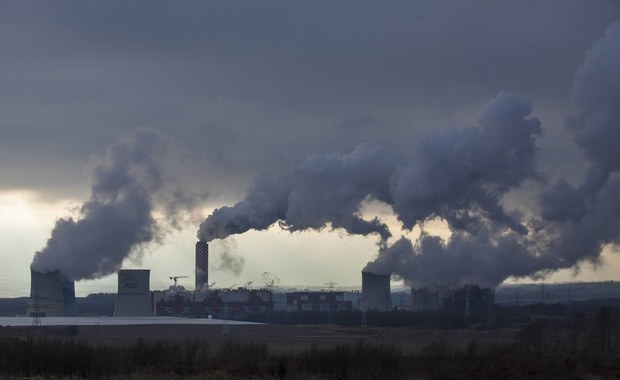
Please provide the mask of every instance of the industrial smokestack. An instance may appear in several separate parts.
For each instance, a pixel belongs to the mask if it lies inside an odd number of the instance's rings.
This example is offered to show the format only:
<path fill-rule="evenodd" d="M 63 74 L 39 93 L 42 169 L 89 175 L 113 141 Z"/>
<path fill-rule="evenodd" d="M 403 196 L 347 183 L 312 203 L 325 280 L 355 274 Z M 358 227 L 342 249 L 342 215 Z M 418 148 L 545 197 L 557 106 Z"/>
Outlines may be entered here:
<path fill-rule="evenodd" d="M 208 246 L 207 242 L 201 241 L 196 243 L 195 252 L 195 289 L 198 291 L 206 290 L 208 287 Z"/>
<path fill-rule="evenodd" d="M 73 316 L 78 316 L 78 310 L 75 295 L 74 282 L 63 278 L 58 271 L 44 273 L 31 270 L 31 289 L 27 315 L 32 316 L 52 317 Z"/>
<path fill-rule="evenodd" d="M 362 272 L 362 310 L 367 311 L 367 310 L 388 311 L 392 310 L 390 287 L 390 274 L 376 274 L 368 272 Z"/>
<path fill-rule="evenodd" d="M 115 317 L 136 316 L 154 316 L 150 293 L 150 270 L 120 270 L 118 273 L 118 287 L 117 300 L 114 315 Z"/>

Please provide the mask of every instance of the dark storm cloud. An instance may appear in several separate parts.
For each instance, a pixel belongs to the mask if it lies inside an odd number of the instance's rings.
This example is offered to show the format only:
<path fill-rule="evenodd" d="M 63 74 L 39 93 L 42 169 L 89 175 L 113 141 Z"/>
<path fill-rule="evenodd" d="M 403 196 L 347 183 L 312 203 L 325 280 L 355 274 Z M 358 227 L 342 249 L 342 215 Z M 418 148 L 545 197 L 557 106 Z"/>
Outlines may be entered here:
<path fill-rule="evenodd" d="M 0 12 L 0 47 L 4 55 L 0 67 L 0 130 L 2 134 L 0 158 L 11 165 L 2 165 L 3 188 L 61 189 L 65 196 L 71 187 L 82 188 L 83 176 L 79 166 L 91 154 L 123 132 L 143 125 L 167 132 L 203 157 L 196 171 L 197 177 L 216 177 L 220 180 L 213 186 L 224 195 L 231 186 L 240 190 L 252 174 L 273 161 L 301 159 L 314 152 L 351 151 L 358 143 L 369 142 L 405 149 L 407 141 L 453 121 L 451 117 L 463 107 L 477 106 L 500 91 L 510 89 L 536 101 L 562 97 L 586 48 L 602 34 L 605 25 L 620 14 L 620 7 L 614 1 L 601 1 L 595 6 L 578 1 L 495 4 L 472 1 L 455 4 L 401 1 L 379 4 L 372 1 L 291 3 L 265 1 L 260 3 L 183 1 L 171 3 L 155 1 L 57 2 L 2 2 Z M 338 129 L 361 117 L 383 127 L 379 133 L 375 128 Z M 48 175 L 52 161 L 57 177 Z"/>

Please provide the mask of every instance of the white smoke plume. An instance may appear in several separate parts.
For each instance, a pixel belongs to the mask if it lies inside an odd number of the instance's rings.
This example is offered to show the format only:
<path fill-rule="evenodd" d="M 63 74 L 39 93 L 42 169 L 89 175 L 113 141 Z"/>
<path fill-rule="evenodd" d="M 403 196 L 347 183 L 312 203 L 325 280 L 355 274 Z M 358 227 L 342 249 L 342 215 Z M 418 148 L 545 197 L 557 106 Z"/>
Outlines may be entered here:
<path fill-rule="evenodd" d="M 369 221 L 362 219 L 359 213 L 360 202 L 369 197 L 384 201 L 389 199 L 389 182 L 393 173 L 403 162 L 401 155 L 382 148 L 372 148 L 366 145 L 360 145 L 351 154 L 312 155 L 300 164 L 283 173 L 268 173 L 256 179 L 254 189 L 242 201 L 231 207 L 223 207 L 216 210 L 201 224 L 198 236 L 201 241 L 210 241 L 217 238 L 221 239 L 253 229 L 258 230 L 265 229 L 277 222 L 284 228 L 291 231 L 324 228 L 329 222 L 335 228 L 341 228 L 352 234 L 368 235 L 375 232 L 385 241 L 390 235 L 387 227 L 376 219 Z"/>
<path fill-rule="evenodd" d="M 541 133 L 539 120 L 532 117 L 530 104 L 511 93 L 501 93 L 483 108 L 478 126 L 460 129 L 451 129 L 429 135 L 419 140 L 410 152 L 394 152 L 387 149 L 360 145 L 350 154 L 314 155 L 283 173 L 270 173 L 258 178 L 253 189 L 242 201 L 231 207 L 223 207 L 214 211 L 200 226 L 199 239 L 206 241 L 220 239 L 252 229 L 263 230 L 276 223 L 291 231 L 325 228 L 328 224 L 335 228 L 341 228 L 351 234 L 377 234 L 380 238 L 380 248 L 385 252 L 387 240 L 391 236 L 388 227 L 375 218 L 369 221 L 360 218 L 360 207 L 365 200 L 373 199 L 390 205 L 405 228 L 409 229 L 430 219 L 439 218 L 446 220 L 453 231 L 464 234 L 473 234 L 485 222 L 492 222 L 500 229 L 520 237 L 527 232 L 516 216 L 507 214 L 501 203 L 503 195 L 526 179 L 540 176 L 535 169 L 535 137 Z"/>
<path fill-rule="evenodd" d="M 237 253 L 237 245 L 234 239 L 230 238 L 230 239 L 219 241 L 217 245 L 213 244 L 210 245 L 212 252 L 219 250 L 218 261 L 215 265 L 215 270 L 228 271 L 232 273 L 236 276 L 238 276 L 242 273 L 245 263 L 245 259 Z"/>
<path fill-rule="evenodd" d="M 216 209 L 201 225 L 197 236 L 202 240 L 220 239 L 252 229 L 263 230 L 276 223 L 288 230 L 320 229 L 329 226 L 343 229 L 351 234 L 377 234 L 380 238 L 380 255 L 363 270 L 371 272 L 396 274 L 411 284 L 475 282 L 493 286 L 512 276 L 540 277 L 562 268 L 575 268 L 585 261 L 597 263 L 605 244 L 620 243 L 620 119 L 620 22 L 609 28 L 604 38 L 593 46 L 575 77 L 573 91 L 577 113 L 569 122 L 577 144 L 593 163 L 581 185 L 574 187 L 562 179 L 540 195 L 540 210 L 532 210 L 528 217 L 507 211 L 503 203 L 507 194 L 528 179 L 539 180 L 542 176 L 536 169 L 536 138 L 542 131 L 529 103 L 510 93 L 502 93 L 483 107 L 477 126 L 431 133 L 417 141 L 407 153 L 361 145 L 349 154 L 314 155 L 287 171 L 260 176 L 246 198 L 233 206 Z M 365 200 L 376 200 L 389 205 L 406 231 L 436 218 L 446 221 L 451 233 L 448 239 L 423 233 L 414 243 L 403 236 L 388 248 L 389 229 L 377 219 L 363 220 L 360 216 L 360 207 Z"/>
<path fill-rule="evenodd" d="M 540 218 L 529 223 L 536 226 L 525 236 L 506 231 L 483 219 L 483 223 L 468 224 L 469 232 L 453 231 L 448 242 L 433 236 L 423 236 L 414 244 L 403 238 L 380 254 L 378 259 L 368 266 L 374 270 L 394 273 L 414 283 L 427 284 L 439 281 L 461 283 L 474 281 L 494 286 L 510 276 L 542 276 L 557 269 L 578 267 L 582 262 L 599 263 L 602 250 L 606 244 L 620 244 L 620 155 L 617 150 L 620 145 L 620 21 L 609 28 L 604 38 L 594 45 L 575 77 L 573 91 L 577 115 L 570 119 L 569 126 L 575 133 L 575 141 L 592 163 L 582 183 L 574 187 L 564 180 L 560 180 L 540 196 Z"/>
<path fill-rule="evenodd" d="M 57 220 L 45 247 L 35 254 L 31 268 L 40 272 L 59 270 L 66 278 L 73 280 L 100 278 L 119 270 L 124 259 L 137 252 L 147 243 L 161 239 L 166 227 L 175 225 L 180 212 L 192 206 L 195 200 L 178 183 L 173 176 L 174 169 L 183 159 L 179 149 L 171 139 L 156 131 L 141 129 L 125 135 L 118 141 L 108 146 L 104 156 L 93 170 L 90 199 L 81 206 L 78 219 L 68 217 Z M 158 222 L 154 217 L 155 209 L 165 215 L 165 223 Z"/>

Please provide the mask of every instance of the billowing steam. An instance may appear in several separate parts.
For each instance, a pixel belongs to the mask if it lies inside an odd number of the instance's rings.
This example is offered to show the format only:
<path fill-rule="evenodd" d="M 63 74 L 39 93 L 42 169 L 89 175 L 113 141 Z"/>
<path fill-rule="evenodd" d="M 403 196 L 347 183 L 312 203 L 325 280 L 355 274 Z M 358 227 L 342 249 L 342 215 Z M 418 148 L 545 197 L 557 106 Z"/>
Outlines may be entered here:
<path fill-rule="evenodd" d="M 238 276 L 242 273 L 245 262 L 245 259 L 237 254 L 237 245 L 235 240 L 231 238 L 226 240 L 219 241 L 217 246 L 211 245 L 211 247 L 221 250 L 218 256 L 218 263 L 215 264 L 215 270 L 228 271 L 232 273 L 236 276 Z"/>
<path fill-rule="evenodd" d="M 246 198 L 232 207 L 223 207 L 216 210 L 201 224 L 198 237 L 205 242 L 254 229 L 262 231 L 278 221 L 283 228 L 293 231 L 324 228 L 328 222 L 335 228 L 342 228 L 352 234 L 366 235 L 376 233 L 384 241 L 391 236 L 387 226 L 375 219 L 368 221 L 360 217 L 360 205 L 364 200 L 371 199 L 390 204 L 405 227 L 409 228 L 430 218 L 440 217 L 446 219 L 452 228 L 463 229 L 474 219 L 484 216 L 524 234 L 525 228 L 503 210 L 500 197 L 525 179 L 537 175 L 534 167 L 535 149 L 534 137 L 540 133 L 539 120 L 529 117 L 531 106 L 511 93 L 502 93 L 484 107 L 479 126 L 457 130 L 448 130 L 426 136 L 407 154 L 360 144 L 351 154 L 314 155 L 285 173 L 263 175 L 256 180 L 254 188 Z"/>
<path fill-rule="evenodd" d="M 526 216 L 508 212 L 503 204 L 505 196 L 528 179 L 541 179 L 536 169 L 536 137 L 541 134 L 540 122 L 532 116 L 531 104 L 510 93 L 502 93 L 483 107 L 477 126 L 433 133 L 418 140 L 408 153 L 361 145 L 349 154 L 314 155 L 285 172 L 260 175 L 249 194 L 235 206 L 218 208 L 200 226 L 198 238 L 205 241 L 224 238 L 253 229 L 262 231 L 275 223 L 291 231 L 330 227 L 343 229 L 351 234 L 380 236 L 380 254 L 363 270 L 378 273 L 393 273 L 414 284 L 477 282 L 494 286 L 510 276 L 542 276 L 557 269 L 574 267 L 584 261 L 597 262 L 605 244 L 620 243 L 620 90 L 620 22 L 609 28 L 604 38 L 594 45 L 576 76 L 573 91 L 577 112 L 569 123 L 575 134 L 575 141 L 593 164 L 581 185 L 575 187 L 564 181 L 557 182 L 541 195 L 539 215 Z M 360 208 L 365 200 L 375 200 L 390 205 L 404 228 L 409 230 L 433 219 L 445 219 L 452 235 L 447 240 L 424 233 L 414 242 L 402 237 L 389 246 L 390 230 L 377 219 L 365 220 L 360 217 Z"/>
<path fill-rule="evenodd" d="M 174 171 L 169 168 L 180 160 L 177 148 L 172 140 L 156 131 L 142 129 L 126 135 L 118 141 L 108 146 L 105 155 L 93 171 L 90 199 L 81 206 L 79 220 L 69 217 L 58 220 L 45 247 L 35 255 L 30 268 L 40 272 L 59 270 L 68 279 L 75 280 L 97 278 L 110 274 L 120 269 L 123 260 L 140 249 L 142 245 L 160 239 L 163 231 L 162 226 L 153 216 L 154 209 L 163 212 L 167 223 L 173 225 L 180 211 L 191 205 L 192 200 L 169 175 Z"/>
<path fill-rule="evenodd" d="M 198 238 L 208 241 L 253 229 L 264 229 L 277 222 L 284 228 L 290 230 L 321 229 L 329 223 L 333 228 L 342 228 L 352 234 L 376 234 L 380 237 L 382 252 L 396 252 L 386 246 L 390 234 L 388 228 L 377 219 L 366 221 L 360 217 L 361 202 L 370 199 L 390 204 L 403 226 L 409 229 L 430 219 L 441 218 L 447 221 L 451 229 L 457 234 L 469 235 L 477 233 L 482 224 L 491 223 L 502 231 L 518 237 L 528 232 L 516 215 L 508 215 L 501 203 L 503 195 L 520 184 L 525 179 L 538 177 L 535 167 L 535 137 L 541 133 L 538 120 L 530 116 L 531 110 L 530 104 L 509 93 L 502 93 L 484 107 L 477 127 L 448 130 L 426 136 L 417 142 L 411 152 L 403 153 L 361 145 L 348 155 L 313 155 L 289 171 L 277 175 L 271 174 L 258 178 L 254 188 L 246 198 L 232 207 L 221 207 L 202 223 Z M 379 263 L 371 271 L 395 272 L 389 268 L 379 268 Z M 385 263 L 383 253 L 379 261 Z"/>

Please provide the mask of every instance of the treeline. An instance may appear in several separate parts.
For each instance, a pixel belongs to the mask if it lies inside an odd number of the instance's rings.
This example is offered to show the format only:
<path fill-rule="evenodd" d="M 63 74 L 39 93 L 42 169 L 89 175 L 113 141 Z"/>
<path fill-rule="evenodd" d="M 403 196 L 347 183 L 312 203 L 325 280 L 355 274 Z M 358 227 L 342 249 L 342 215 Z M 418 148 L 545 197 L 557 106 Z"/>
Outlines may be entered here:
<path fill-rule="evenodd" d="M 385 312 L 367 311 L 364 316 L 360 310 L 348 311 L 271 311 L 267 313 L 248 314 L 237 319 L 245 321 L 276 324 L 291 325 L 309 324 L 313 325 L 328 324 L 349 327 L 358 327 L 364 325 L 371 327 L 397 327 L 414 326 L 440 330 L 465 328 L 472 327 L 486 329 L 505 327 L 520 326 L 532 319 L 540 317 L 547 317 L 564 318 L 568 315 L 580 314 L 593 316 L 602 306 L 620 307 L 620 298 L 574 302 L 570 304 L 562 303 L 541 303 L 516 306 L 496 306 L 490 310 L 474 311 L 466 318 L 462 310 L 413 311 L 409 310 L 394 310 Z"/>
<path fill-rule="evenodd" d="M 463 317 L 463 313 L 458 313 L 439 311 L 424 311 L 414 312 L 407 310 L 396 310 L 384 312 L 374 311 L 367 311 L 364 316 L 360 310 L 354 311 L 340 311 L 331 313 L 324 311 L 276 311 L 269 313 L 251 314 L 239 319 L 244 321 L 288 325 L 313 325 L 330 324 L 347 327 L 359 327 L 363 325 L 370 327 L 394 327 L 419 326 L 436 329 L 464 328 L 472 324 L 483 323 L 489 317 L 489 313 L 477 313 L 468 318 Z"/>
<path fill-rule="evenodd" d="M 591 316 L 578 313 L 569 318 L 537 319 L 523 328 L 512 343 L 491 345 L 487 342 L 472 341 L 468 345 L 456 347 L 441 339 L 432 342 L 416 353 L 404 353 L 397 345 L 377 345 L 362 341 L 356 344 L 339 345 L 329 348 L 310 346 L 304 351 L 292 353 L 271 353 L 266 343 L 229 341 L 213 347 L 205 338 L 188 339 L 183 342 L 137 340 L 133 344 L 118 346 L 88 344 L 73 337 L 43 336 L 0 336 L 0 377 L 116 378 L 265 379 L 525 379 L 571 379 L 620 378 L 620 326 L 618 309 L 604 306 Z"/>

